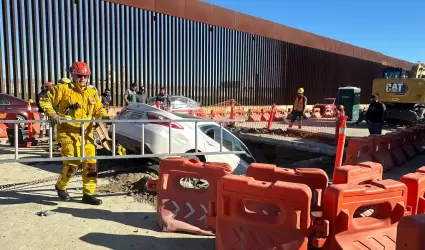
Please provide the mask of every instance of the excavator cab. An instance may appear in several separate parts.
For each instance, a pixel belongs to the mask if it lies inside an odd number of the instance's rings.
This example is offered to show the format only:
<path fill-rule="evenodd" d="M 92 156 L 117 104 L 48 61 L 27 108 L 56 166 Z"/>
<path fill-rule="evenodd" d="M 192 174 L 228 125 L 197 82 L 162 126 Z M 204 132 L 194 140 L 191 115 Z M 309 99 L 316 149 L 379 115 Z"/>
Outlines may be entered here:
<path fill-rule="evenodd" d="M 404 78 L 402 79 L 408 78 L 410 72 L 404 69 L 400 68 L 388 67 L 389 68 L 385 68 L 382 73 L 382 78 L 389 79 L 397 79 Z"/>
<path fill-rule="evenodd" d="M 411 78 L 414 78 L 421 79 L 425 78 L 425 64 L 418 61 L 418 63 L 413 66 L 412 69 L 411 74 Z"/>

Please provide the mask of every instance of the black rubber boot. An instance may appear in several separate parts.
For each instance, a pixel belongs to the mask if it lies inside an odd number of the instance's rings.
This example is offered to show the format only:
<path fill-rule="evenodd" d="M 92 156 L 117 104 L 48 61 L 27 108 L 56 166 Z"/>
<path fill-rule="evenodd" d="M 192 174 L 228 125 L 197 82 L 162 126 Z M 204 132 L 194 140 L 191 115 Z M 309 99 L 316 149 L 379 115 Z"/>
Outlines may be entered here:
<path fill-rule="evenodd" d="M 93 205 L 101 205 L 103 203 L 102 200 L 99 199 L 94 197 L 95 196 L 87 195 L 84 194 L 82 200 L 83 203 Z"/>
<path fill-rule="evenodd" d="M 63 190 L 59 189 L 56 185 L 55 188 L 59 197 L 63 200 L 65 201 L 69 201 L 71 198 L 66 190 Z"/>

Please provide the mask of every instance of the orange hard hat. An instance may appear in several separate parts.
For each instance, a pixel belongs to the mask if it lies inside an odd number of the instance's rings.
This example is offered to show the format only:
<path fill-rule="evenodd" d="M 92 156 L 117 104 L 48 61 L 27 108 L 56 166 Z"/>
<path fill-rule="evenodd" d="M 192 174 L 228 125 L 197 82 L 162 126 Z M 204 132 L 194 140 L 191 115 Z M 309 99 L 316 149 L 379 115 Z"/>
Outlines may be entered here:
<path fill-rule="evenodd" d="M 71 73 L 75 75 L 83 75 L 87 76 L 91 75 L 91 71 L 87 64 L 84 62 L 78 61 L 73 64 L 70 69 Z"/>
<path fill-rule="evenodd" d="M 54 85 L 53 84 L 52 82 L 45 82 L 44 86 L 46 87 L 50 87 Z"/>

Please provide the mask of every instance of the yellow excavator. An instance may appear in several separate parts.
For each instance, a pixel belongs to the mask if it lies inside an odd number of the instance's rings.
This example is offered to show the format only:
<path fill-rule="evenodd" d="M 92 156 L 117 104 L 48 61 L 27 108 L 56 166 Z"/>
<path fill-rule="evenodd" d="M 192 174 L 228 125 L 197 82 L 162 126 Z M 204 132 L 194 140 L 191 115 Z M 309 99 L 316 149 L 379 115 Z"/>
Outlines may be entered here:
<path fill-rule="evenodd" d="M 419 120 L 424 119 L 425 101 L 425 64 L 420 62 L 413 65 L 410 71 L 400 68 L 388 67 L 383 70 L 382 78 L 376 79 L 373 82 L 372 93 L 380 98 L 378 99 L 386 105 L 387 110 L 385 120 L 391 123 L 402 124 L 412 124 Z"/>

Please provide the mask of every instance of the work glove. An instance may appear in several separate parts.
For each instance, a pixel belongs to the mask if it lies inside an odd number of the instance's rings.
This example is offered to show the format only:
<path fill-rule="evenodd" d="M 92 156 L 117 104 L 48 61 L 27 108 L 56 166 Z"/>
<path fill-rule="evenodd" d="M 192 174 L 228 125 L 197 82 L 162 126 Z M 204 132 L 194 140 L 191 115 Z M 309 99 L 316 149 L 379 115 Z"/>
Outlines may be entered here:
<path fill-rule="evenodd" d="M 50 119 L 53 126 L 58 125 L 56 124 L 60 124 L 62 119 L 61 118 L 58 114 L 54 114 L 50 116 L 49 115 L 49 119 Z"/>

